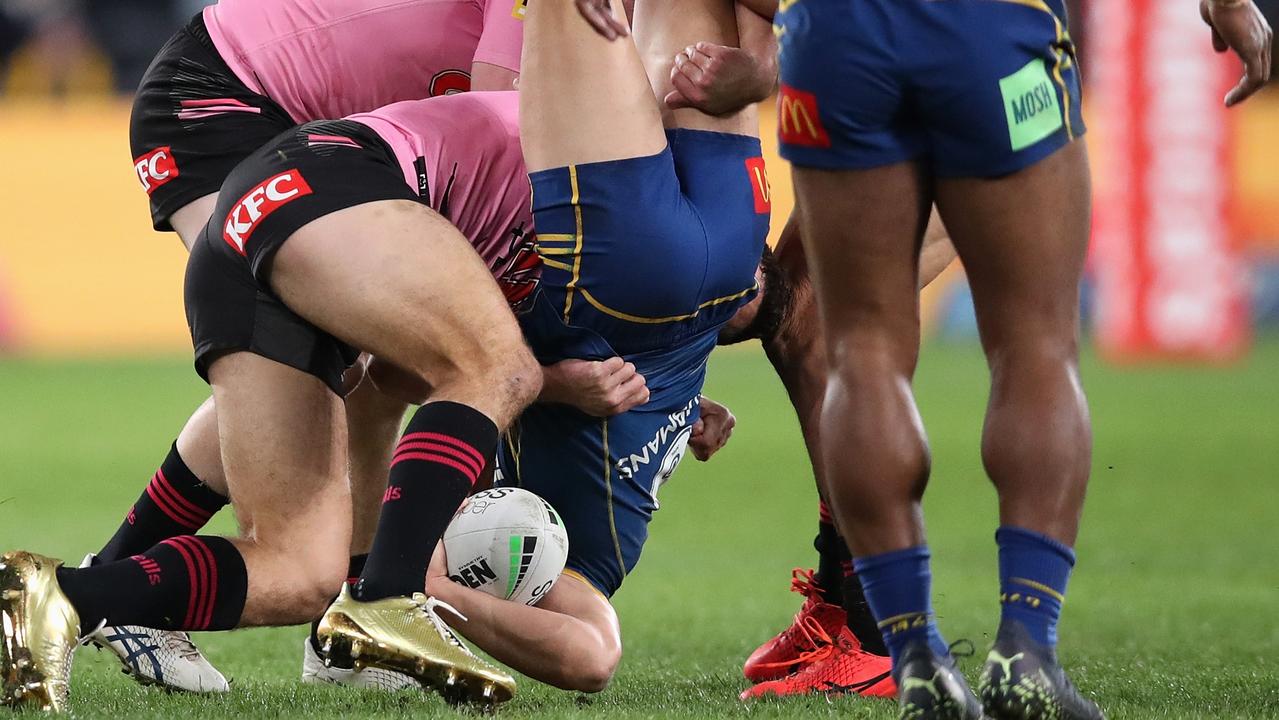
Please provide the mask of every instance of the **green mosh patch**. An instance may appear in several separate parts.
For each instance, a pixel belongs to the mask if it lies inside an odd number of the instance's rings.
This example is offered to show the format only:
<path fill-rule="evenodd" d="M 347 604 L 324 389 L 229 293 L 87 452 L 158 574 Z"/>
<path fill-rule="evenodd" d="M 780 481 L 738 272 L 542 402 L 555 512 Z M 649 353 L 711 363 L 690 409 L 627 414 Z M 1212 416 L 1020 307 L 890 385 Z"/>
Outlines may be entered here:
<path fill-rule="evenodd" d="M 1051 135 L 1063 126 L 1064 120 L 1056 91 L 1048 74 L 1044 61 L 1036 58 L 1016 72 L 1000 80 L 1000 86 L 1006 113 L 1012 150 L 1018 151 L 1035 144 Z"/>

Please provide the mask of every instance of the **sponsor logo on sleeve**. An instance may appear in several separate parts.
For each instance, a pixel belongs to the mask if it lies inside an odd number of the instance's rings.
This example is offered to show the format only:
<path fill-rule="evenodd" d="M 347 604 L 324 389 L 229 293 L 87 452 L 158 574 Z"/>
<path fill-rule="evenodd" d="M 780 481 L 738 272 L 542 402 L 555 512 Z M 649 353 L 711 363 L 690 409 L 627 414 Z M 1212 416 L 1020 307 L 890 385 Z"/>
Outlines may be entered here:
<path fill-rule="evenodd" d="M 144 190 L 150 195 L 159 187 L 179 176 L 179 169 L 173 157 L 170 146 L 163 146 L 135 159 L 135 171 Z"/>
<path fill-rule="evenodd" d="M 233 205 L 225 221 L 223 239 L 241 255 L 246 255 L 245 246 L 250 236 L 264 219 L 279 208 L 301 197 L 312 194 L 312 190 L 297 168 L 273 176 L 254 187 Z"/>
<path fill-rule="evenodd" d="M 816 97 L 813 93 L 799 90 L 787 85 L 782 84 L 777 104 L 779 114 L 778 118 L 779 136 L 782 143 L 797 146 L 821 148 L 831 148 L 831 140 L 821 121 Z"/>
<path fill-rule="evenodd" d="M 768 214 L 771 210 L 771 192 L 766 170 L 765 161 L 762 157 L 745 159 L 745 165 L 752 187 L 754 198 L 754 209 L 757 214 Z"/>
<path fill-rule="evenodd" d="M 515 0 L 512 12 L 512 17 L 521 20 L 525 19 L 528 4 L 528 0 Z"/>
<path fill-rule="evenodd" d="M 469 91 L 471 86 L 471 78 L 469 73 L 455 69 L 439 71 L 431 80 L 429 88 L 429 96 L 434 97 L 457 94 Z"/>

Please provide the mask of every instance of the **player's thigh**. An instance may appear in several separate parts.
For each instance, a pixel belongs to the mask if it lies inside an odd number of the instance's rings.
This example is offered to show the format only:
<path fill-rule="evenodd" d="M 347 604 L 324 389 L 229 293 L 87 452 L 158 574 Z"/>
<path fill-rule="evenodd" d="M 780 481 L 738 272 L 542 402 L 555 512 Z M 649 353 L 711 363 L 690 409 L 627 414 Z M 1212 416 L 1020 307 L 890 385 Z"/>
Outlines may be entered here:
<path fill-rule="evenodd" d="M 802 237 L 810 271 L 821 302 L 822 319 L 831 339 L 830 353 L 848 350 L 839 343 L 850 331 L 888 331 L 906 347 L 912 346 L 918 329 L 917 264 L 920 243 L 929 214 L 930 202 L 922 170 L 917 163 L 901 163 L 868 170 L 829 170 L 795 167 L 794 176 Z"/>
<path fill-rule="evenodd" d="M 224 466 L 236 514 L 251 529 L 254 543 L 293 556 L 345 554 L 350 539 L 350 491 L 347 479 L 346 424 L 342 401 L 326 384 L 310 374 L 246 351 L 219 356 L 209 366 L 209 377 L 217 407 Z"/>
<path fill-rule="evenodd" d="M 966 271 L 973 292 L 980 328 L 987 345 L 1034 339 L 1049 334 L 1073 344 L 1079 316 L 1079 287 L 1089 237 L 1091 188 L 1087 151 L 1084 143 L 1077 140 L 1026 170 L 998 179 L 945 179 L 938 182 L 936 192 L 938 207 Z"/>
<path fill-rule="evenodd" d="M 218 193 L 214 192 L 203 196 L 174 211 L 169 217 L 169 223 L 179 236 L 183 244 L 189 252 L 205 227 L 217 204 Z"/>
<path fill-rule="evenodd" d="M 652 155 L 659 153 L 666 144 L 660 112 L 640 57 L 629 37 L 610 42 L 591 29 L 571 2 L 531 2 L 526 12 L 520 82 L 521 139 L 527 167 L 530 172 L 570 165 Z M 621 3 L 614 3 L 614 14 L 625 23 Z"/>
<path fill-rule="evenodd" d="M 676 2 L 654 2 L 650 0 L 636 4 L 632 36 L 645 65 L 656 98 L 664 98 L 675 89 L 671 78 L 676 56 L 687 47 L 703 42 L 738 48 L 741 40 L 735 15 L 735 3 L 719 0 L 680 0 Z M 667 109 L 664 102 L 661 109 L 665 115 L 665 126 L 758 136 L 759 130 L 758 116 L 752 108 L 725 116 L 711 116 L 693 108 Z"/>
<path fill-rule="evenodd" d="M 435 399 L 445 399 L 444 382 L 469 368 L 528 356 L 518 326 L 490 272 L 465 238 L 445 219 L 419 203 L 406 200 L 385 200 L 349 207 L 313 220 L 291 235 L 275 255 L 270 274 L 270 286 L 292 310 L 335 337 L 434 380 L 443 379 Z M 497 404 L 506 393 L 497 386 L 491 390 Z"/>

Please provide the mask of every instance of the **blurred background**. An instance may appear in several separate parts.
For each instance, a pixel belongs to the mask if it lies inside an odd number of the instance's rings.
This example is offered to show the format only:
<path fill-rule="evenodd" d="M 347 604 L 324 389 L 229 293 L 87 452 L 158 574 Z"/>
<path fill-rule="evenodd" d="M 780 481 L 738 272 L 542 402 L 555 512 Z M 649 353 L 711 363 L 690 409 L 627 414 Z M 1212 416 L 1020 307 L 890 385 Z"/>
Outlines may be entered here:
<path fill-rule="evenodd" d="M 1064 654 L 1082 688 L 1097 695 L 1112 716 L 1132 719 L 1279 718 L 1279 625 L 1264 622 L 1279 604 L 1279 545 L 1274 516 L 1279 500 L 1279 196 L 1279 89 L 1227 112 L 1220 101 L 1240 71 L 1237 59 L 1214 55 L 1193 0 L 1080 0 L 1073 4 L 1073 35 L 1080 42 L 1095 182 L 1095 230 L 1085 295 L 1088 339 L 1081 365 L 1095 427 L 1092 484 L 1067 615 Z M 131 92 L 155 52 L 200 4 L 199 0 L 0 0 L 0 551 L 21 546 L 75 561 L 107 538 L 189 414 L 209 391 L 192 371 L 182 301 L 184 253 L 176 235 L 154 233 L 126 140 Z M 527 682 L 508 717 L 672 716 L 676 708 L 697 717 L 785 717 L 784 706 L 742 709 L 740 660 L 788 622 L 800 600 L 788 592 L 790 567 L 811 565 L 817 499 L 793 413 L 759 346 L 740 346 L 713 354 L 706 392 L 733 408 L 739 420 L 733 441 L 710 463 L 686 462 L 663 494 L 644 560 L 617 600 L 629 648 L 616 689 L 590 702 Z M 927 500 L 938 614 L 951 638 L 970 638 L 984 650 L 997 608 L 993 538 L 997 507 L 978 452 L 988 380 L 962 270 L 953 266 L 925 295 L 924 318 L 929 330 L 915 386 L 930 437 L 934 475 Z M 136 691 L 105 653 L 80 654 L 73 693 L 78 717 L 282 717 L 358 711 L 348 694 L 300 695 L 295 685 L 300 628 L 200 637 L 214 662 L 236 680 L 237 692 L 217 706 Z M 794 717 L 889 718 L 893 708 L 817 699 L 790 708 Z M 793 206 L 787 167 L 769 150 L 776 229 Z M 457 717 L 450 710 L 386 701 L 377 717 Z M 768 107 L 762 137 L 771 145 L 776 117 Z M 230 531 L 233 521 L 223 512 L 212 531 Z M 1279 0 L 1264 1 L 1274 26 Z"/>
<path fill-rule="evenodd" d="M 1222 362 L 1245 356 L 1258 335 L 1279 326 L 1279 135 L 1279 92 L 1270 91 L 1234 111 L 1222 109 L 1220 99 L 1238 72 L 1237 61 L 1214 55 L 1192 2 L 1145 0 L 1078 0 L 1072 3 L 1074 34 L 1082 48 L 1091 144 L 1096 174 L 1095 233 L 1086 297 L 1090 330 L 1105 358 L 1122 361 L 1167 358 Z M 155 52 L 205 2 L 195 0 L 0 0 L 0 201 L 7 217 L 0 233 L 0 352 L 43 355 L 130 355 L 188 350 L 180 293 L 184 256 L 176 237 L 150 231 L 145 196 L 137 187 L 127 145 L 128 98 Z M 961 271 L 954 267 L 926 297 L 925 320 L 934 332 L 951 339 L 972 338 L 976 330 Z M 780 228 L 791 205 L 788 170 L 773 158 L 774 228 Z M 1261 2 L 1275 24 L 1279 0 Z M 770 118 L 763 136 L 773 136 Z"/>

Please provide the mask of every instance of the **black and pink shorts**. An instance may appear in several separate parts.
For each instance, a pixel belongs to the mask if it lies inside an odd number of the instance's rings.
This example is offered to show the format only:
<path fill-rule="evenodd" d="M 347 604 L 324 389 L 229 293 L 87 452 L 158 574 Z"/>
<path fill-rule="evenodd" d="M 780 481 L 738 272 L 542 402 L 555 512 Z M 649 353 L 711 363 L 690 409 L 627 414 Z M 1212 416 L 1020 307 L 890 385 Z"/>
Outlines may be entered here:
<path fill-rule="evenodd" d="M 135 97 L 130 120 L 130 143 L 137 179 L 149 197 L 153 226 L 160 231 L 172 230 L 169 220 L 174 212 L 198 198 L 217 192 L 232 169 L 257 148 L 297 123 L 271 99 L 255 92 L 241 82 L 215 49 L 201 15 L 197 14 L 186 27 L 175 34 L 157 55 L 146 72 Z"/>

